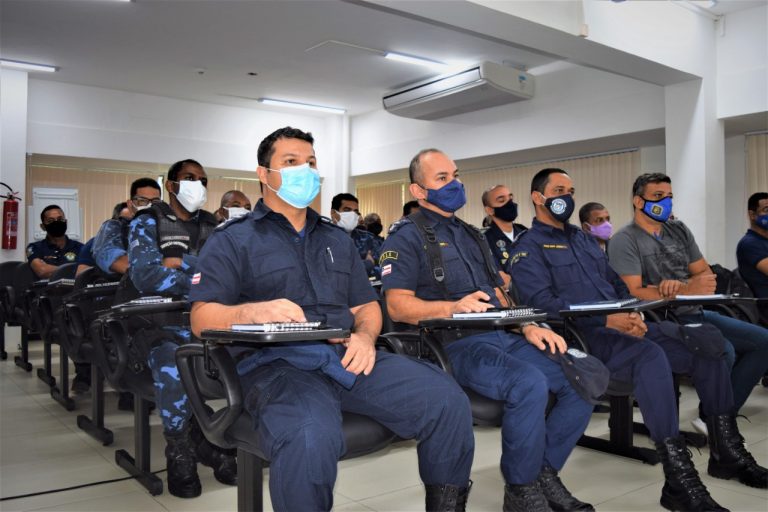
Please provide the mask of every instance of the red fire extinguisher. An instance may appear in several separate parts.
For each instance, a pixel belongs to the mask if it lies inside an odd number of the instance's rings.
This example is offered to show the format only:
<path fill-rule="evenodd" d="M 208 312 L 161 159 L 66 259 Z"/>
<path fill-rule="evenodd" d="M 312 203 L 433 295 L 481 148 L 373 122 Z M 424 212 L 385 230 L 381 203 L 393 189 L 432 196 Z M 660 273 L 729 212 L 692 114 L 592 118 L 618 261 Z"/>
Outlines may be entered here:
<path fill-rule="evenodd" d="M 0 185 L 4 186 L 8 189 L 8 193 L 0 196 L 6 199 L 3 204 L 2 245 L 2 249 L 16 249 L 17 244 L 18 232 L 19 203 L 22 199 L 18 196 L 18 192 L 14 192 L 7 184 L 0 182 Z"/>

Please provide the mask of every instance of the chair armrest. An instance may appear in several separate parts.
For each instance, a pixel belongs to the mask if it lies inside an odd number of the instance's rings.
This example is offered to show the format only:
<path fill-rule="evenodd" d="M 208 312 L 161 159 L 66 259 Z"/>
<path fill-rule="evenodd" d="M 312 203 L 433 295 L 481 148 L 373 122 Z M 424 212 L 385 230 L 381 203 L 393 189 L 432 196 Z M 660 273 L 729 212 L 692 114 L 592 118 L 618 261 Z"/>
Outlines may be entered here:
<path fill-rule="evenodd" d="M 205 404 L 205 397 L 201 390 L 199 379 L 213 379 L 214 377 L 199 369 L 203 366 L 195 363 L 195 359 L 202 363 L 206 356 L 206 350 L 204 345 L 195 343 L 180 346 L 176 352 L 176 360 L 182 383 L 186 391 L 194 413 L 205 436 L 214 444 L 224 447 L 234 447 L 233 443 L 228 440 L 227 430 L 233 426 L 243 412 L 243 394 L 234 361 L 225 347 L 221 346 L 209 346 L 207 354 L 215 369 L 217 379 L 223 387 L 227 405 L 217 411 L 213 411 Z"/>
<path fill-rule="evenodd" d="M 396 332 L 384 333 L 379 336 L 376 343 L 377 347 L 381 348 L 400 355 L 408 355 L 416 357 L 420 357 L 421 351 L 421 342 L 419 333 L 417 331 Z"/>
<path fill-rule="evenodd" d="M 452 375 L 452 366 L 441 342 L 432 336 L 429 330 L 422 329 L 420 333 L 421 341 L 426 349 L 428 350 L 431 355 L 430 360 L 442 368 L 447 374 Z"/>

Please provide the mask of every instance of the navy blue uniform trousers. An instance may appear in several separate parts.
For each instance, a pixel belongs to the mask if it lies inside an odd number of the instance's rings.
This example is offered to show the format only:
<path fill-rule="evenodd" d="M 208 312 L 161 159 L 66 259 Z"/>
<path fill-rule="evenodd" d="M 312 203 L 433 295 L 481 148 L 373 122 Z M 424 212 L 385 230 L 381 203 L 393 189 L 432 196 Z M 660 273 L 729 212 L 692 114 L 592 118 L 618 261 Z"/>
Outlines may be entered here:
<path fill-rule="evenodd" d="M 506 402 L 502 423 L 502 447 L 501 470 L 507 484 L 526 484 L 536 480 L 545 462 L 559 471 L 588 424 L 593 406 L 581 398 L 568 381 L 559 364 L 548 358 L 522 337 L 498 330 L 472 336 L 446 345 L 446 351 L 452 365 L 454 378 L 462 385 L 486 397 Z M 556 395 L 557 401 L 547 417 L 546 412 L 550 391 Z"/>
<path fill-rule="evenodd" d="M 647 322 L 648 330 L 644 339 L 621 333 L 614 329 L 599 327 L 584 330 L 591 354 L 601 360 L 610 371 L 612 380 L 632 383 L 635 397 L 651 437 L 656 442 L 679 435 L 679 422 L 672 373 L 686 374 L 691 377 L 700 399 L 703 412 L 708 415 L 731 414 L 733 410 L 733 397 L 728 366 L 725 358 L 714 360 L 694 355 L 679 338 L 671 337 L 663 334 L 656 323 Z"/>
<path fill-rule="evenodd" d="M 474 443 L 470 405 L 467 397 L 453 379 L 440 369 L 426 362 L 379 351 L 373 371 L 369 376 L 359 375 L 351 389 L 346 389 L 319 371 L 300 370 L 281 360 L 256 368 L 240 378 L 246 396 L 245 405 L 254 420 L 258 445 L 270 462 L 270 493 L 274 509 L 279 511 L 330 510 L 333 504 L 332 494 L 337 472 L 337 461 L 345 452 L 341 410 L 368 416 L 387 427 L 401 438 L 419 440 L 418 451 L 420 477 L 426 485 L 447 484 L 465 487 L 468 482 L 474 451 Z"/>

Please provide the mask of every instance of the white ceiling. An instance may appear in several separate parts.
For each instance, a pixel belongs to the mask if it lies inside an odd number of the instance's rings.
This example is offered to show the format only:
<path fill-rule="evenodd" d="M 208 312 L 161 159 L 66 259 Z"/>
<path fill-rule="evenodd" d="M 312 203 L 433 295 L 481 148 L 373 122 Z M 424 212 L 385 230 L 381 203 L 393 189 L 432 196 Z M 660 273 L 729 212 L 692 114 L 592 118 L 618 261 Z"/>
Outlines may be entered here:
<path fill-rule="evenodd" d="M 338 0 L 288 0 L 194 1 L 136 0 L 126 3 L 103 0 L 1 0 L 0 5 L 0 54 L 3 58 L 58 66 L 60 70 L 55 74 L 37 73 L 34 78 L 244 107 L 256 106 L 255 98 L 268 97 L 346 108 L 352 115 L 379 108 L 382 93 L 433 74 L 428 68 L 390 61 L 373 52 L 333 43 L 307 49 L 332 39 L 377 50 L 395 51 L 442 61 L 505 61 L 529 68 L 553 62 L 554 58 L 444 27 Z"/>

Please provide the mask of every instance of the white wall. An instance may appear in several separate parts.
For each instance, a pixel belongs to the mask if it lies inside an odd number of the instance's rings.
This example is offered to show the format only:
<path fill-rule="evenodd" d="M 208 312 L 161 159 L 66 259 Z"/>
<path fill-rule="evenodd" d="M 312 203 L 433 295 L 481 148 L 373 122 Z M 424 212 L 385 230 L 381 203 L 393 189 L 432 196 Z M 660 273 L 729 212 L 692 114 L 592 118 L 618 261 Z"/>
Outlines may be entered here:
<path fill-rule="evenodd" d="M 335 141 L 339 135 L 335 122 L 327 122 L 327 116 L 300 115 L 263 110 L 232 107 L 92 87 L 39 80 L 29 80 L 29 115 L 28 152 L 35 153 L 161 163 L 170 163 L 185 158 L 193 158 L 210 167 L 255 171 L 257 164 L 256 151 L 260 141 L 275 129 L 288 125 L 312 132 L 316 139 L 316 150 L 322 171 L 332 171 L 335 166 L 325 169 L 322 162 L 337 162 Z"/>
<path fill-rule="evenodd" d="M 717 117 L 723 118 L 752 113 L 768 111 L 768 4 L 755 8 L 731 13 L 726 16 L 723 35 L 717 38 Z"/>
<path fill-rule="evenodd" d="M 583 0 L 584 12 L 584 20 L 589 30 L 588 39 L 695 75 L 702 76 L 712 64 L 711 59 L 699 49 L 701 39 L 710 37 L 716 28 L 714 21 L 667 1 L 640 1 L 614 2 L 602 0 Z"/>
<path fill-rule="evenodd" d="M 537 76 L 536 97 L 530 100 L 434 121 L 405 119 L 382 111 L 352 117 L 351 172 L 355 176 L 406 167 L 414 154 L 425 147 L 439 147 L 455 159 L 469 158 L 664 127 L 664 89 L 658 86 L 578 66 L 568 65 Z"/>
<path fill-rule="evenodd" d="M 724 244 L 726 248 L 725 260 L 722 264 L 731 269 L 737 266 L 735 254 L 736 245 L 749 226 L 747 218 L 747 202 L 748 198 L 745 135 L 725 138 L 725 154 L 726 182 L 725 191 L 726 233 Z"/>
<path fill-rule="evenodd" d="M 22 199 L 19 209 L 17 249 L 13 250 L 6 250 L 0 249 L 0 261 L 25 260 L 25 249 L 26 245 L 25 232 L 26 219 L 25 210 L 30 198 L 24 197 L 26 170 L 25 160 L 26 155 L 27 117 L 27 88 L 28 80 L 26 72 L 0 68 L 0 180 L 21 193 Z M 5 194 L 8 190 L 1 186 L 0 193 Z"/>

